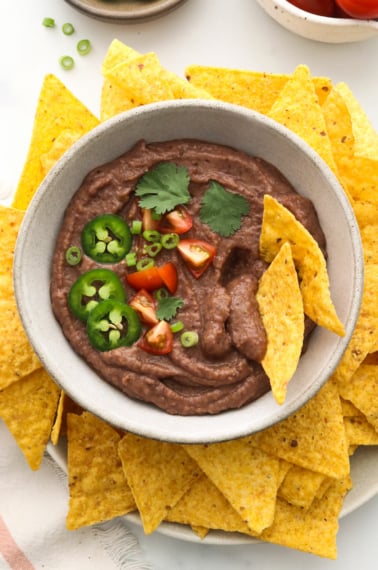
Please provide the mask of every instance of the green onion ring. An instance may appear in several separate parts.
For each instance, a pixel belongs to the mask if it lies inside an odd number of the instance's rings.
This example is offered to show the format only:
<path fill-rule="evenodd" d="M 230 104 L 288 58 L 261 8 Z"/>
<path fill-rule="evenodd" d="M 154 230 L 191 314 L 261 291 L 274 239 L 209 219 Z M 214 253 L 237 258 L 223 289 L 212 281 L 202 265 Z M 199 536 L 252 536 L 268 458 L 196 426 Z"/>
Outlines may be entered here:
<path fill-rule="evenodd" d="M 164 287 L 160 288 L 155 292 L 155 297 L 157 301 L 159 301 L 161 300 L 169 297 L 169 293 L 167 289 Z"/>
<path fill-rule="evenodd" d="M 180 241 L 179 235 L 176 233 L 169 233 L 162 236 L 161 241 L 162 246 L 166 249 L 174 249 L 179 243 L 179 239 Z"/>
<path fill-rule="evenodd" d="M 80 55 L 87 55 L 91 50 L 91 42 L 87 39 L 81 39 L 77 44 L 77 50 Z"/>
<path fill-rule="evenodd" d="M 129 252 L 125 257 L 125 261 L 127 266 L 129 267 L 136 266 L 137 262 L 137 254 L 134 252 Z"/>
<path fill-rule="evenodd" d="M 140 271 L 152 268 L 154 265 L 154 261 L 152 258 L 146 257 L 139 260 L 136 265 L 136 269 L 139 271 Z"/>
<path fill-rule="evenodd" d="M 73 69 L 74 65 L 74 60 L 71 56 L 65 55 L 67 56 L 62 56 L 59 60 L 59 62 L 61 66 L 64 70 L 69 70 Z"/>
<path fill-rule="evenodd" d="M 185 348 L 189 348 L 195 346 L 199 341 L 199 337 L 197 332 L 193 331 L 186 331 L 181 334 L 180 339 L 181 345 Z"/>
<path fill-rule="evenodd" d="M 145 230 L 142 235 L 145 240 L 153 243 L 158 242 L 161 240 L 161 233 L 156 230 Z"/>
<path fill-rule="evenodd" d="M 62 32 L 66 35 L 71 35 L 75 32 L 75 28 L 74 27 L 71 23 L 67 22 L 68 23 L 64 23 L 62 27 Z"/>
<path fill-rule="evenodd" d="M 70 266 L 74 266 L 79 264 L 82 258 L 82 254 L 81 249 L 77 246 L 71 246 L 66 250 L 65 257 L 66 261 Z"/>
<path fill-rule="evenodd" d="M 181 331 L 184 327 L 184 325 L 182 321 L 177 321 L 175 322 L 170 324 L 170 326 L 172 333 L 176 333 Z"/>
<path fill-rule="evenodd" d="M 131 232 L 133 235 L 137 235 L 141 234 L 142 228 L 142 221 L 138 220 L 133 220 L 131 224 Z"/>
<path fill-rule="evenodd" d="M 45 17 L 42 21 L 42 25 L 49 28 L 54 28 L 55 26 L 55 21 L 54 19 L 49 17 Z"/>

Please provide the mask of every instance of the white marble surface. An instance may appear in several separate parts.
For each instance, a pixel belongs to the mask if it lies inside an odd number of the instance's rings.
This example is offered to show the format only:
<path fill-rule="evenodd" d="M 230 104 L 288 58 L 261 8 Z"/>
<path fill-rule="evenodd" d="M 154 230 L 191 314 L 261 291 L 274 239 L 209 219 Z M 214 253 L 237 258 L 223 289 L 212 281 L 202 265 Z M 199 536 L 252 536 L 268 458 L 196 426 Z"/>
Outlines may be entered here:
<path fill-rule="evenodd" d="M 188 0 L 177 10 L 151 22 L 128 25 L 118 25 L 96 21 L 77 12 L 62 0 L 15 0 L 6 3 L 2 0 L 2 29 L 0 40 L 1 65 L 0 70 L 0 199 L 7 199 L 17 182 L 28 147 L 36 103 L 43 77 L 47 73 L 55 73 L 94 113 L 98 114 L 101 83 L 100 64 L 112 39 L 116 37 L 142 52 L 156 51 L 165 66 L 182 76 L 186 65 L 195 63 L 289 73 L 300 63 L 306 63 L 313 74 L 329 76 L 334 82 L 345 81 L 362 104 L 374 126 L 378 130 L 378 76 L 376 72 L 376 57 L 378 50 L 378 38 L 355 44 L 321 44 L 292 35 L 270 19 L 253 0 Z M 378 556 L 377 526 L 378 501 L 377 497 L 342 519 L 338 539 L 339 560 L 330 561 L 267 544 L 230 546 L 220 546 L 183 542 L 156 533 L 148 537 L 144 536 L 140 528 L 129 525 L 139 540 L 146 558 L 154 570 L 191 570 L 298 569 L 369 570 L 376 567 Z M 63 53 L 74 53 L 74 41 L 56 29 L 46 29 L 40 24 L 44 16 L 54 17 L 58 25 L 68 21 L 75 25 L 78 37 L 88 37 L 93 45 L 92 54 L 82 58 L 76 57 L 77 65 L 73 71 L 63 72 L 57 61 Z"/>

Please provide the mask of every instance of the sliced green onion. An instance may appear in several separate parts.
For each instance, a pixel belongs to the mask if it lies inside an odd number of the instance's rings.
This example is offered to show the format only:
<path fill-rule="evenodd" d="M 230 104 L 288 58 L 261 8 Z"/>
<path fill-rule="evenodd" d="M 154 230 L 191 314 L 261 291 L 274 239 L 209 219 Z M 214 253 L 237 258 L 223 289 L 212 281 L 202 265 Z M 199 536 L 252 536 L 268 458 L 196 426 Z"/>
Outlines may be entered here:
<path fill-rule="evenodd" d="M 184 327 L 184 325 L 182 321 L 177 321 L 175 322 L 170 324 L 171 331 L 174 333 L 180 332 Z"/>
<path fill-rule="evenodd" d="M 136 266 L 137 262 L 137 254 L 134 252 L 129 252 L 125 257 L 125 261 L 127 266 L 130 267 Z"/>
<path fill-rule="evenodd" d="M 72 57 L 70 56 L 62 56 L 59 60 L 59 62 L 61 66 L 64 70 L 69 70 L 73 69 L 74 65 L 74 61 Z"/>
<path fill-rule="evenodd" d="M 176 233 L 170 233 L 162 236 L 161 241 L 162 246 L 166 249 L 174 249 L 178 244 L 180 239 L 178 234 Z"/>
<path fill-rule="evenodd" d="M 182 333 L 180 337 L 180 341 L 183 347 L 188 348 L 195 346 L 199 341 L 199 337 L 197 332 L 193 331 L 186 331 Z"/>
<path fill-rule="evenodd" d="M 142 221 L 138 220 L 133 220 L 131 224 L 131 232 L 133 235 L 137 235 L 141 234 L 142 230 Z"/>
<path fill-rule="evenodd" d="M 53 28 L 55 27 L 55 21 L 53 18 L 49 17 L 45 17 L 42 21 L 42 25 L 46 27 Z"/>
<path fill-rule="evenodd" d="M 157 301 L 159 301 L 161 300 L 169 297 L 169 293 L 167 289 L 163 287 L 161 288 L 159 288 L 155 293 L 155 297 Z"/>
<path fill-rule="evenodd" d="M 91 42 L 87 39 L 82 39 L 84 40 L 80 40 L 77 44 L 77 50 L 80 55 L 87 55 L 91 50 Z"/>
<path fill-rule="evenodd" d="M 145 251 L 148 256 L 152 257 L 156 257 L 163 247 L 161 243 L 152 243 L 152 244 L 145 247 Z"/>
<path fill-rule="evenodd" d="M 139 260 L 136 265 L 136 269 L 139 271 L 152 268 L 154 265 L 154 260 L 151 258 L 147 257 Z"/>
<path fill-rule="evenodd" d="M 151 242 L 159 242 L 161 239 L 161 233 L 156 230 L 145 230 L 142 235 L 145 240 Z"/>
<path fill-rule="evenodd" d="M 75 30 L 74 26 L 70 23 L 64 23 L 62 27 L 62 30 L 65 35 L 72 35 L 75 31 Z"/>
<path fill-rule="evenodd" d="M 76 246 L 71 246 L 66 250 L 65 257 L 66 261 L 69 265 L 74 266 L 79 264 L 82 258 L 82 253 L 80 248 Z"/>

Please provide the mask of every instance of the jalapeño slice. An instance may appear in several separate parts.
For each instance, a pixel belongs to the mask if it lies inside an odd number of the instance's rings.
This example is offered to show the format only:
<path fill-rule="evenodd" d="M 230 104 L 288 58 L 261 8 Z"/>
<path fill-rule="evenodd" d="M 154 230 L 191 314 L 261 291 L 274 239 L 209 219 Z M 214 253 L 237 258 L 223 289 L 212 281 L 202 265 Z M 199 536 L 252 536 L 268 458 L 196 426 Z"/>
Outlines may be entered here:
<path fill-rule="evenodd" d="M 97 304 L 95 308 L 89 314 L 86 327 L 89 340 L 93 347 L 102 352 L 107 351 L 124 346 L 130 346 L 140 337 L 142 330 L 140 320 L 136 312 L 133 308 L 126 304 L 113 299 L 108 299 Z"/>
<path fill-rule="evenodd" d="M 132 243 L 132 235 L 129 227 L 125 221 L 119 216 L 111 214 L 106 214 L 97 217 L 88 222 L 84 228 L 81 236 L 83 251 L 92 259 L 101 263 L 116 263 L 122 260 L 129 251 Z"/>
<path fill-rule="evenodd" d="M 82 321 L 86 321 L 90 312 L 99 302 L 110 299 L 114 299 L 124 303 L 126 299 L 126 294 L 122 284 L 116 273 L 108 269 L 102 268 L 97 268 L 83 273 L 74 283 L 71 288 L 68 295 L 68 302 L 70 309 L 74 315 Z"/>

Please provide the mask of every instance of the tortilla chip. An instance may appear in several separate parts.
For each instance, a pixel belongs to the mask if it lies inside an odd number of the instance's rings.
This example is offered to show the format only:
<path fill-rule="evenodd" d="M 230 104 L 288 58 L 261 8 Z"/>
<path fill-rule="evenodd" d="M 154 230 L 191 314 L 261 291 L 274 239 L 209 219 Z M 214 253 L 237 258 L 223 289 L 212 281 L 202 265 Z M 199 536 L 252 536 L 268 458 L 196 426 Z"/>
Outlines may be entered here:
<path fill-rule="evenodd" d="M 323 159 L 327 163 L 331 170 L 337 174 L 337 168 L 334 160 L 325 122 L 323 115 L 308 68 L 303 65 L 299 65 L 296 69 L 292 77 L 285 85 L 269 111 L 268 116 L 290 129 L 308 143 Z"/>
<path fill-rule="evenodd" d="M 378 135 L 362 107 L 349 88 L 344 82 L 340 82 L 334 87 L 343 98 L 351 116 L 353 133 L 355 141 L 355 155 L 367 158 L 374 160 L 378 160 Z"/>
<path fill-rule="evenodd" d="M 48 171 L 52 168 L 59 159 L 82 135 L 80 132 L 76 132 L 65 130 L 60 133 L 56 138 L 53 143 L 50 149 L 45 153 L 40 156 L 40 159 L 44 176 L 46 175 Z"/>
<path fill-rule="evenodd" d="M 101 121 L 105 121 L 118 114 L 138 106 L 126 95 L 124 90 L 109 79 L 105 78 L 102 86 L 100 108 L 100 117 Z"/>
<path fill-rule="evenodd" d="M 310 508 L 306 510 L 292 505 L 278 498 L 275 517 L 273 525 L 264 531 L 261 536 L 261 540 L 292 548 L 331 559 L 337 559 L 337 549 L 336 538 L 339 526 L 338 521 L 345 494 L 351 487 L 351 482 L 349 478 L 334 481 L 321 499 L 315 499 Z"/>
<path fill-rule="evenodd" d="M 179 500 L 200 475 L 200 470 L 197 465 L 188 455 L 180 445 L 151 440 L 128 433 L 122 439 L 119 445 L 119 455 L 122 461 L 124 472 L 131 489 L 141 517 L 145 533 L 149 534 L 157 528 L 168 512 Z"/>
<path fill-rule="evenodd" d="M 348 400 L 364 415 L 367 420 L 374 428 L 378 433 L 378 367 L 373 364 L 362 364 L 348 381 L 339 383 L 338 385 L 340 394 L 344 399 Z"/>
<path fill-rule="evenodd" d="M 324 327 L 341 336 L 345 334 L 344 327 L 338 317 L 330 295 L 329 282 L 325 258 L 316 241 L 303 225 L 298 221 L 292 213 L 270 195 L 264 195 L 264 209 L 262 227 L 260 237 L 260 254 L 265 261 L 271 262 L 283 243 L 287 241 L 290 243 L 294 261 L 300 276 L 300 287 L 303 299 L 304 312 L 318 325 Z"/>
<path fill-rule="evenodd" d="M 70 412 L 79 415 L 84 411 L 79 404 L 77 404 L 62 390 L 60 394 L 58 406 L 56 416 L 52 430 L 51 435 L 51 441 L 55 446 L 59 443 L 61 435 L 67 435 L 67 416 Z"/>
<path fill-rule="evenodd" d="M 49 440 L 57 408 L 59 396 L 59 389 L 45 370 L 40 368 L 0 392 L 0 417 L 6 424 L 9 430 L 13 435 L 18 445 L 32 470 L 37 470 L 40 466 L 46 446 Z"/>
<path fill-rule="evenodd" d="M 0 268 L 0 329 L 2 333 L 2 345 L 0 353 L 0 390 L 7 387 L 41 367 L 40 362 L 33 350 L 24 331 L 18 312 L 13 287 L 13 259 L 17 236 L 24 215 L 22 211 L 0 205 L 0 247 L 2 254 Z"/>
<path fill-rule="evenodd" d="M 69 504 L 69 509 L 66 520 L 67 529 L 71 530 L 108 520 L 135 510 L 135 504 L 132 493 L 128 485 L 123 472 L 121 461 L 118 455 L 118 444 L 121 437 L 111 426 L 88 412 L 84 412 L 82 415 L 68 414 L 67 419 L 68 460 Z"/>
<path fill-rule="evenodd" d="M 360 231 L 361 239 L 363 248 L 364 258 L 365 264 L 378 264 L 378 220 L 377 223 L 373 225 L 372 224 L 364 226 Z"/>
<path fill-rule="evenodd" d="M 249 529 L 255 533 L 259 533 L 273 522 L 279 470 L 279 460 L 250 445 L 248 439 L 240 439 L 228 442 L 206 445 L 191 445 L 185 446 L 185 450 L 199 465 L 202 470 L 223 494 L 242 519 L 247 523 Z"/>
<path fill-rule="evenodd" d="M 280 458 L 303 468 L 315 471 L 334 478 L 340 478 L 349 474 L 349 459 L 341 406 L 336 385 L 329 380 L 315 396 L 300 409 L 285 420 L 263 431 L 249 437 L 251 444 L 257 446 L 268 454 Z"/>
<path fill-rule="evenodd" d="M 262 320 L 267 336 L 267 348 L 266 353 L 261 363 L 270 381 L 273 395 L 278 404 L 284 404 L 288 384 L 295 372 L 302 352 L 304 335 L 304 315 L 302 298 L 296 270 L 292 256 L 290 244 L 285 242 L 260 280 L 256 296 Z"/>
<path fill-rule="evenodd" d="M 44 177 L 45 173 L 40 160 L 41 155 L 49 152 L 56 138 L 64 131 L 70 131 L 82 135 L 96 126 L 99 121 L 61 82 L 58 78 L 50 74 L 45 77 L 40 93 L 36 111 L 30 145 L 25 163 L 14 198 L 13 206 L 22 210 L 26 209 L 31 199 Z"/>
<path fill-rule="evenodd" d="M 378 433 L 370 423 L 366 420 L 365 415 L 361 414 L 358 416 L 348 417 L 344 418 L 344 422 L 347 440 L 350 446 L 365 446 L 378 445 Z"/>
<path fill-rule="evenodd" d="M 202 475 L 193 484 L 190 488 L 176 504 L 175 506 L 168 510 L 165 519 L 166 521 L 203 527 L 215 530 L 222 530 L 228 532 L 240 532 L 251 533 L 247 525 L 212 481 L 206 475 Z"/>
<path fill-rule="evenodd" d="M 290 75 L 269 73 L 237 69 L 197 65 L 190 65 L 185 70 L 185 76 L 193 86 L 204 90 L 217 99 L 234 104 L 240 105 L 264 114 L 268 113 L 284 86 L 291 77 Z M 314 85 L 319 101 L 323 103 L 331 89 L 332 84 L 329 78 L 313 78 Z"/>
<path fill-rule="evenodd" d="M 323 481 L 328 478 L 323 474 L 307 469 L 302 468 L 294 465 L 288 472 L 283 482 L 278 490 L 278 496 L 295 506 L 308 509 L 317 495 L 318 491 Z"/>
<path fill-rule="evenodd" d="M 372 352 L 378 340 L 378 305 L 377 301 L 378 279 L 378 264 L 369 264 L 365 266 L 364 285 L 360 312 L 351 339 L 333 376 L 338 384 L 342 396 L 345 397 L 342 391 L 344 386 L 351 378 L 368 354 Z"/>

